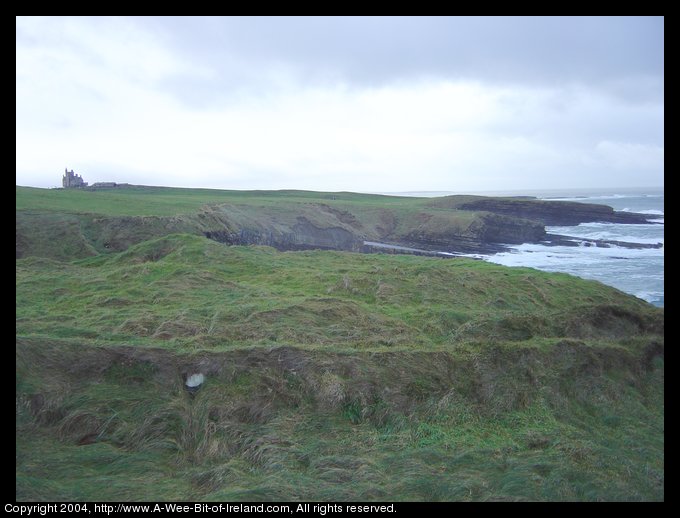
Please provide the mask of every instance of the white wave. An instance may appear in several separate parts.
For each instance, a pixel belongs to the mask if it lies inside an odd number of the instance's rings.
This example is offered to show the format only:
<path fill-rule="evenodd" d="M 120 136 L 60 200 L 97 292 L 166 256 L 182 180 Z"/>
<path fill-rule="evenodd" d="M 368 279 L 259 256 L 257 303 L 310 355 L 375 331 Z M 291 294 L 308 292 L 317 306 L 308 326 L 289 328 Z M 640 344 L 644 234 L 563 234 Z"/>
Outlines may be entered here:
<path fill-rule="evenodd" d="M 634 212 L 640 214 L 660 215 L 664 215 L 664 211 L 662 210 L 654 209 L 638 210 L 634 210 L 627 207 L 620 210 L 617 210 L 617 212 Z"/>
<path fill-rule="evenodd" d="M 588 200 L 599 200 L 620 199 L 629 198 L 652 197 L 656 197 L 657 195 L 626 194 L 609 194 L 607 195 L 582 196 L 560 197 L 549 197 L 541 198 L 548 200 L 571 201 L 577 201 L 582 202 Z M 660 197 L 664 195 L 658 195 Z"/>
<path fill-rule="evenodd" d="M 591 233 L 587 235 L 561 234 L 572 238 L 576 241 L 583 238 L 595 240 L 615 241 L 643 245 L 647 245 L 665 244 L 664 236 L 658 237 L 622 236 L 606 232 L 602 232 L 598 233 Z M 587 241 L 581 241 L 585 244 L 582 246 L 590 246 Z M 613 247 L 618 247 L 614 243 L 608 243 Z"/>
<path fill-rule="evenodd" d="M 629 225 L 625 224 L 604 223 L 583 223 L 576 226 L 552 226 L 546 227 L 546 232 L 577 238 L 597 239 L 644 244 L 649 244 L 664 243 L 664 227 L 656 224 Z"/>
<path fill-rule="evenodd" d="M 634 293 L 635 296 L 646 301 L 654 304 L 659 305 L 659 304 L 663 306 L 664 298 L 664 291 L 643 291 L 645 290 Z"/>
<path fill-rule="evenodd" d="M 586 256 L 579 257 L 558 251 L 554 253 L 524 253 L 510 254 L 495 258 L 488 258 L 489 262 L 516 267 L 529 267 L 544 271 L 570 274 L 584 279 L 595 280 L 645 300 L 656 305 L 662 306 L 664 289 L 663 260 L 656 260 L 656 264 L 650 264 L 650 261 L 643 261 L 621 257 L 612 257 L 604 260 Z"/>
<path fill-rule="evenodd" d="M 584 267 L 598 265 L 608 262 L 629 259 L 652 259 L 663 260 L 664 252 L 663 248 L 657 249 L 633 249 L 617 247 L 608 248 L 588 246 L 547 246 L 535 244 L 524 244 L 516 247 L 512 251 L 499 253 L 486 258 L 488 261 L 509 266 L 526 266 L 541 269 L 549 268 L 555 271 L 562 271 L 566 268 L 576 271 L 582 270 Z"/>

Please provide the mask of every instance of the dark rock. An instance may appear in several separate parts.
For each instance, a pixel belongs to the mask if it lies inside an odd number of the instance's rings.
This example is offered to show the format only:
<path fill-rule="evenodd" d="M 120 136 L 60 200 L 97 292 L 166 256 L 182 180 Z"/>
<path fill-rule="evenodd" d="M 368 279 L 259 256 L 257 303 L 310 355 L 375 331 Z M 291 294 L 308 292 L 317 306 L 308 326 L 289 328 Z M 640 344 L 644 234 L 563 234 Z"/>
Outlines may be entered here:
<path fill-rule="evenodd" d="M 318 249 L 353 251 L 361 251 L 363 240 L 349 231 L 341 227 L 322 228 L 313 224 L 306 217 L 299 217 L 297 223 L 287 232 L 272 229 L 263 231 L 252 229 L 243 228 L 236 232 L 231 232 L 223 230 L 204 231 L 204 235 L 210 239 L 229 245 L 259 245 L 270 246 L 283 251 Z"/>
<path fill-rule="evenodd" d="M 545 237 L 546 239 L 540 243 L 547 246 L 580 246 L 610 248 L 613 246 L 631 249 L 658 249 L 664 247 L 663 243 L 637 243 L 612 240 L 596 239 L 568 236 L 549 233 Z"/>
<path fill-rule="evenodd" d="M 483 211 L 536 221 L 548 226 L 572 226 L 587 222 L 600 222 L 634 224 L 648 224 L 649 215 L 626 212 L 618 212 L 609 206 L 566 201 L 555 201 L 499 198 L 482 198 L 461 204 L 457 208 L 461 210 Z"/>
<path fill-rule="evenodd" d="M 494 214 L 487 214 L 474 223 L 469 230 L 474 230 L 479 240 L 486 243 L 495 243 L 518 244 L 526 242 L 534 242 L 544 238 L 546 234 L 543 224 L 520 217 L 522 216 L 509 217 L 504 215 Z"/>

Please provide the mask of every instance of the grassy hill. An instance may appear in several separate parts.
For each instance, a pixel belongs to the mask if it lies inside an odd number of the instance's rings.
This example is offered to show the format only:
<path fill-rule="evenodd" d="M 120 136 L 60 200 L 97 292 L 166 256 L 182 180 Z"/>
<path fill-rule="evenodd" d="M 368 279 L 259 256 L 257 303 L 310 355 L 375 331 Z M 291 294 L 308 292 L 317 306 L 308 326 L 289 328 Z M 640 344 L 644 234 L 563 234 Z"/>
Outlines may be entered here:
<path fill-rule="evenodd" d="M 279 249 L 321 248 L 352 251 L 361 251 L 364 241 L 378 241 L 439 250 L 477 251 L 492 243 L 534 240 L 546 234 L 543 225 L 536 222 L 486 212 L 458 210 L 452 201 L 441 208 L 432 199 L 350 193 L 326 193 L 306 191 L 230 191 L 130 186 L 121 188 L 97 190 L 55 189 L 51 190 L 17 187 L 17 258 L 32 255 L 66 260 L 126 249 L 130 246 L 152 238 L 175 233 L 188 233 L 212 238 L 230 244 L 257 244 L 274 246 Z"/>
<path fill-rule="evenodd" d="M 427 210 L 424 200 L 365 195 L 293 192 L 259 193 L 174 189 L 85 192 L 18 189 L 16 285 L 16 496 L 18 500 L 629 500 L 664 500 L 663 310 L 596 282 L 523 268 L 509 268 L 473 260 L 326 251 L 281 252 L 265 246 L 227 246 L 204 237 L 186 222 L 228 203 L 231 222 L 237 214 L 283 222 L 297 211 L 319 223 L 326 217 L 345 224 L 380 225 L 368 216 L 389 210 L 398 220 Z M 94 221 L 119 228 L 116 247 L 94 232 Z M 183 380 L 200 371 L 207 379 L 195 395 L 186 391 Z M 145 227 L 130 218 L 153 218 Z M 64 231 L 56 239 L 50 228 Z"/>
<path fill-rule="evenodd" d="M 341 192 L 336 193 L 294 190 L 264 191 L 240 191 L 143 186 L 129 186 L 113 189 L 88 190 L 82 189 L 45 189 L 16 186 L 16 210 L 40 210 L 64 212 L 93 213 L 110 216 L 173 216 L 192 213 L 209 204 L 253 205 L 261 207 L 271 207 L 312 202 L 325 202 L 334 201 L 341 205 L 359 206 L 364 205 L 387 207 L 393 206 L 406 207 L 421 207 L 429 203 L 429 198 L 378 195 Z"/>

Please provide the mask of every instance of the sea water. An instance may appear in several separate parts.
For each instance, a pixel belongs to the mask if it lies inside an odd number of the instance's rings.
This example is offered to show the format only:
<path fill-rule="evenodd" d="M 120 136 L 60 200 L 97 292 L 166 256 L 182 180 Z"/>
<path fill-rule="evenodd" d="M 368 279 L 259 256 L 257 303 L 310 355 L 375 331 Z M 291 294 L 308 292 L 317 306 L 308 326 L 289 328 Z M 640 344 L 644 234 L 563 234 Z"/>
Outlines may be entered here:
<path fill-rule="evenodd" d="M 596 280 L 643 299 L 655 305 L 664 307 L 664 248 L 634 249 L 614 246 L 607 248 L 589 246 L 550 246 L 531 244 L 513 246 L 509 251 L 481 257 L 487 261 L 510 266 L 527 266 L 547 271 L 564 272 L 588 279 Z M 650 244 L 664 243 L 664 189 L 611 189 L 598 191 L 546 192 L 532 194 L 537 198 L 609 205 L 618 211 L 636 212 L 649 215 L 649 224 L 638 225 L 606 223 L 585 223 L 575 226 L 550 226 L 545 229 L 549 233 L 571 236 L 579 243 L 578 237 Z"/>
<path fill-rule="evenodd" d="M 579 190 L 473 192 L 465 193 L 492 196 L 533 196 L 542 199 L 583 202 L 608 205 L 616 210 L 647 214 L 649 223 L 640 225 L 604 223 L 586 223 L 575 226 L 550 226 L 545 229 L 549 233 L 571 236 L 579 246 L 548 246 L 540 244 L 509 245 L 508 251 L 490 255 L 472 255 L 478 258 L 503 265 L 531 267 L 546 271 L 563 272 L 588 279 L 596 280 L 638 297 L 660 307 L 664 307 L 664 247 L 637 249 L 614 246 L 608 248 L 588 246 L 578 238 L 602 239 L 647 244 L 664 243 L 664 188 L 639 188 L 635 189 L 613 189 Z M 419 196 L 441 196 L 460 193 L 450 192 L 404 193 Z"/>

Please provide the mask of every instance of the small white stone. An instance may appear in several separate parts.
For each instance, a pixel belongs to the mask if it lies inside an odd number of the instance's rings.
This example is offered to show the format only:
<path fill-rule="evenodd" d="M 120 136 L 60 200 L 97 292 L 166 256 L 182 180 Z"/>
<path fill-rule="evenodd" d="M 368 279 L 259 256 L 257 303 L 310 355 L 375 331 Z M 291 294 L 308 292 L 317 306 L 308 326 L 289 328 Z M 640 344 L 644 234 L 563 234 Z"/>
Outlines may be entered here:
<path fill-rule="evenodd" d="M 199 374 L 193 374 L 187 378 L 186 382 L 185 383 L 187 387 L 191 388 L 195 388 L 204 383 L 205 377 L 202 373 L 197 373 Z"/>

